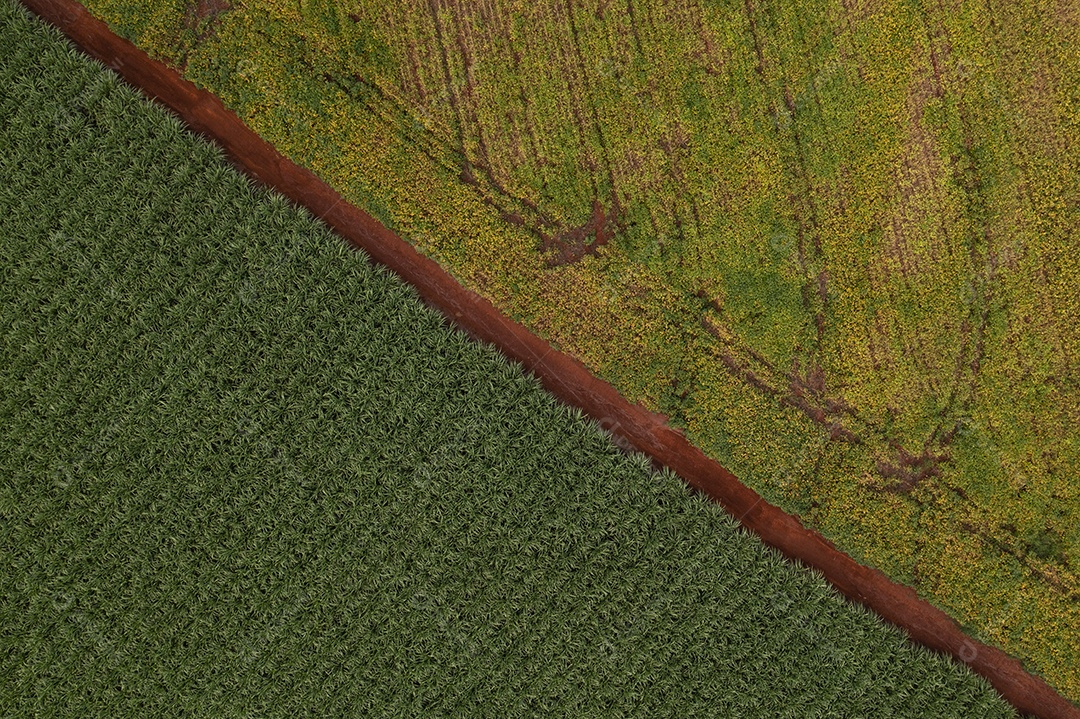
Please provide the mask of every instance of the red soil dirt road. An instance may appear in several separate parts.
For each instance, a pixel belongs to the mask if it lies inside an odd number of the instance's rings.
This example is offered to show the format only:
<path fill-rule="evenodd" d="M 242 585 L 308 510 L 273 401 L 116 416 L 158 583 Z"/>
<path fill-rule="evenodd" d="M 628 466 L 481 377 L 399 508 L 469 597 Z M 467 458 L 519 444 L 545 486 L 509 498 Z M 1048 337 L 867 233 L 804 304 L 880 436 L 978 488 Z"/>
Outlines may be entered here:
<path fill-rule="evenodd" d="M 790 557 L 820 571 L 843 595 L 868 607 L 905 631 L 913 641 L 962 661 L 984 677 L 1020 712 L 1044 719 L 1080 719 L 1080 710 L 1002 651 L 968 637 L 946 614 L 917 597 L 915 591 L 894 582 L 878 571 L 858 564 L 800 521 L 767 502 L 691 444 L 662 417 L 630 403 L 578 361 L 554 349 L 520 325 L 502 315 L 490 302 L 458 284 L 447 272 L 361 210 L 348 203 L 312 173 L 295 165 L 250 130 L 212 94 L 202 91 L 113 32 L 73 0 L 21 0 L 27 8 L 66 34 L 82 50 L 110 67 L 131 84 L 176 113 L 192 129 L 216 142 L 253 178 L 303 206 L 376 261 L 388 267 L 417 289 L 422 298 L 473 337 L 492 344 L 533 372 L 552 393 L 567 403 L 581 408 L 619 438 L 619 443 L 647 454 L 717 502 L 765 542 Z"/>

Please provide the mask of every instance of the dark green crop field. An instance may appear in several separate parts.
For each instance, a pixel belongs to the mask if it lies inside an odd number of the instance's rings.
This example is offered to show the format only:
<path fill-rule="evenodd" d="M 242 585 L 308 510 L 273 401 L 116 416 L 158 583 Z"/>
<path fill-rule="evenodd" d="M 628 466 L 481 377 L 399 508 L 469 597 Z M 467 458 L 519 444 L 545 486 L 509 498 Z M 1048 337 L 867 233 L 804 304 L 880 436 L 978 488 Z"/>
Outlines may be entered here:
<path fill-rule="evenodd" d="M 1080 697 L 1080 322 L 1080 6 L 1070 0 L 669 0 L 613 2 L 606 0 L 299 0 L 87 0 L 88 7 L 124 35 L 224 99 L 252 128 L 449 268 L 459 279 L 612 382 L 625 396 L 664 413 L 696 443 L 769 500 L 802 517 L 848 553 L 914 588 L 976 633 L 1017 655 L 1077 701 Z"/>
<path fill-rule="evenodd" d="M 1009 717 L 1011 710 L 966 667 L 914 647 L 872 615 L 841 600 L 820 578 L 778 557 L 669 473 L 653 473 L 644 457 L 621 454 L 597 425 L 559 404 L 516 365 L 451 329 L 396 278 L 368 263 L 309 215 L 242 179 L 217 152 L 6 0 L 0 0 L 0 554 L 0 713 L 5 717 L 326 716 L 865 717 Z"/>

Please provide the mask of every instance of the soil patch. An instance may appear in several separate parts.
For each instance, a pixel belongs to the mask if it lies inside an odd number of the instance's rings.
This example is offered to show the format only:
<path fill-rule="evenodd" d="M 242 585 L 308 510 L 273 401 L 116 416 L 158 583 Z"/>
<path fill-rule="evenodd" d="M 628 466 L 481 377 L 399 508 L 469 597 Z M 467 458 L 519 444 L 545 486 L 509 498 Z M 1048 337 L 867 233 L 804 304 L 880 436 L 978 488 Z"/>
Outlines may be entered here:
<path fill-rule="evenodd" d="M 610 210 L 606 211 L 598 200 L 594 200 L 591 217 L 583 225 L 569 229 L 555 236 L 544 236 L 541 245 L 543 251 L 555 250 L 555 254 L 547 260 L 547 266 L 552 267 L 570 264 L 579 261 L 589 254 L 596 254 L 599 248 L 607 244 L 613 237 L 619 226 L 621 211 L 617 198 L 613 198 Z"/>

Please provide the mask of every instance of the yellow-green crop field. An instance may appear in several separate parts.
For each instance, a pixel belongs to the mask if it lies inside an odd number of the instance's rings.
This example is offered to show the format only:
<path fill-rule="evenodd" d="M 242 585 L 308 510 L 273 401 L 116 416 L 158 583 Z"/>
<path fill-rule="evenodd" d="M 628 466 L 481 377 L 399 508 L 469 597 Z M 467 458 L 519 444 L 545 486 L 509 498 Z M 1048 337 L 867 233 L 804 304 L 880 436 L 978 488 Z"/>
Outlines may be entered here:
<path fill-rule="evenodd" d="M 446 266 L 454 275 L 641 403 L 658 411 L 770 501 L 798 514 L 850 554 L 911 586 L 975 633 L 1017 656 L 1073 700 L 1080 700 L 1080 6 L 1071 0 L 301 0 L 86 0 L 86 6 L 120 33 L 221 97 L 256 131 Z"/>

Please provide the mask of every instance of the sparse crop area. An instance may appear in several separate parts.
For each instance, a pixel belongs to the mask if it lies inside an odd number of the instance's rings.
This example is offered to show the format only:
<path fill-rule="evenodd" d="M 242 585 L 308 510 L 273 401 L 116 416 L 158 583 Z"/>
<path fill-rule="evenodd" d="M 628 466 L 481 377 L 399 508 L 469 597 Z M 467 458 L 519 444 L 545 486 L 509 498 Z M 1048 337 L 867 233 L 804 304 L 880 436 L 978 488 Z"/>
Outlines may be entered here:
<path fill-rule="evenodd" d="M 817 576 L 778 557 L 670 473 L 653 473 L 644 457 L 621 454 L 597 425 L 558 403 L 515 365 L 451 328 L 390 273 L 374 267 L 306 213 L 247 182 L 210 146 L 6 0 L 0 0 L 0 139 L 0 418 L 0 712 L 5 716 L 480 716 L 1010 717 L 1011 709 L 964 666 L 908 644 L 900 632 L 843 600 Z"/>
<path fill-rule="evenodd" d="M 87 6 L 121 33 L 224 99 L 251 127 L 452 270 L 457 277 L 616 385 L 626 396 L 667 414 L 690 438 L 771 501 L 799 515 L 849 553 L 915 588 L 975 632 L 1020 657 L 1074 700 L 1080 699 L 1080 486 L 1075 472 L 1080 463 L 1080 265 L 1075 250 L 1080 242 L 1080 10 L 1068 0 L 920 2 L 715 0 L 490 2 L 87 0 Z"/>

